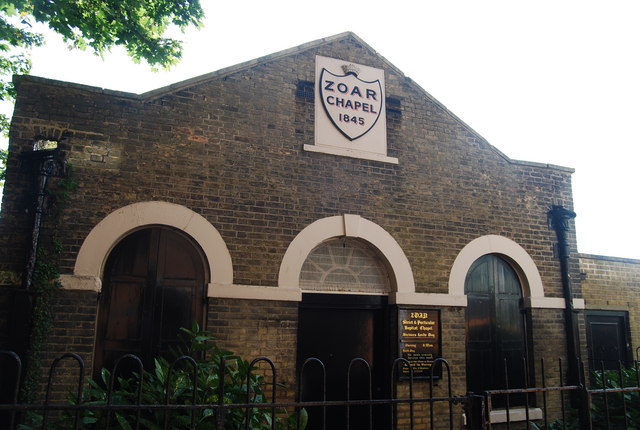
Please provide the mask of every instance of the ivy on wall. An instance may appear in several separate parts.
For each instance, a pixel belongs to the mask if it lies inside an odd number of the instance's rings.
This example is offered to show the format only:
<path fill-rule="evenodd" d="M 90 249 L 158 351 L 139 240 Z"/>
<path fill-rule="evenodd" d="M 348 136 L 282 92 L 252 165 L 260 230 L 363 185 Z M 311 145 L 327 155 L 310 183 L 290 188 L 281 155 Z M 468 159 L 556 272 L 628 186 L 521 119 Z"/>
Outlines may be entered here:
<path fill-rule="evenodd" d="M 35 297 L 33 308 L 29 346 L 26 359 L 27 366 L 20 395 L 22 402 L 33 403 L 36 399 L 41 378 L 43 352 L 51 332 L 53 320 L 53 305 L 56 294 L 61 287 L 59 262 L 62 250 L 62 242 L 57 235 L 58 229 L 56 228 L 60 221 L 62 212 L 68 201 L 77 189 L 77 185 L 71 164 L 66 164 L 66 175 L 50 182 L 50 186 L 47 192 L 47 224 L 52 234 L 43 238 L 38 247 L 33 277 L 32 286 Z"/>
<path fill-rule="evenodd" d="M 55 294 L 60 287 L 58 261 L 61 249 L 61 242 L 54 238 L 49 245 L 39 247 L 38 251 L 33 280 L 33 288 L 35 295 L 35 299 L 33 307 L 32 322 L 29 349 L 27 353 L 27 367 L 21 391 L 21 401 L 29 403 L 35 402 L 41 375 L 43 350 L 51 331 L 53 318 L 52 305 Z"/>

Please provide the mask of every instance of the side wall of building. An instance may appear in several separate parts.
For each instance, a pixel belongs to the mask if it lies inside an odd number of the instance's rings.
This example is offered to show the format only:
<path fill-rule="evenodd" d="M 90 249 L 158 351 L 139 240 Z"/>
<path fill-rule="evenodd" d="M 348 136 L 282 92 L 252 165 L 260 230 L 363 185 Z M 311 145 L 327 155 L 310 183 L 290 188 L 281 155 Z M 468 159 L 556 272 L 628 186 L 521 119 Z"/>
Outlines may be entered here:
<path fill-rule="evenodd" d="M 630 345 L 634 360 L 638 358 L 637 349 L 640 345 L 640 260 L 584 254 L 579 254 L 583 293 L 588 311 L 610 311 L 627 312 L 631 345 Z"/>

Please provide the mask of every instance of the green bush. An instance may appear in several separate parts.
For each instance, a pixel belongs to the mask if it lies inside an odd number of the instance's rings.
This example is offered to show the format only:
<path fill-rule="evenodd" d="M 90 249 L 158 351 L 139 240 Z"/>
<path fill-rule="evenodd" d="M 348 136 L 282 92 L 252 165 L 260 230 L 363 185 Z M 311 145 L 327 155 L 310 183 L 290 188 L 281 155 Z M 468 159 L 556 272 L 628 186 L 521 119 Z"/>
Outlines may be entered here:
<path fill-rule="evenodd" d="M 636 391 L 626 391 L 624 392 L 598 393 L 593 393 L 590 413 L 593 430 L 626 428 L 633 429 L 640 429 L 640 393 Z M 634 367 L 624 367 L 620 370 L 591 371 L 591 390 L 616 389 L 627 387 L 638 387 L 638 369 Z M 571 410 L 566 420 L 559 419 L 549 424 L 550 430 L 580 430 L 577 410 Z M 625 428 L 625 415 L 627 422 Z M 607 414 L 609 424 L 607 426 Z M 533 428 L 541 428 L 534 425 Z"/>
<path fill-rule="evenodd" d="M 154 370 L 143 372 L 140 403 L 144 405 L 162 405 L 166 403 L 173 405 L 197 405 L 240 404 L 247 403 L 247 378 L 252 370 L 249 382 L 249 403 L 266 403 L 271 400 L 266 393 L 270 393 L 273 385 L 251 367 L 250 363 L 228 351 L 220 349 L 209 334 L 194 324 L 191 330 L 184 329 L 184 346 L 174 353 L 177 360 L 173 370 L 168 359 L 156 357 Z M 169 429 L 184 429 L 211 430 L 216 429 L 217 409 L 204 406 L 197 409 L 178 409 L 168 410 L 161 408 L 144 409 L 139 411 L 123 409 L 110 412 L 98 409 L 85 409 L 80 412 L 81 428 L 92 429 L 132 429 L 136 420 L 136 414 L 140 414 L 140 428 L 151 430 L 163 429 L 167 420 Z M 244 429 L 248 418 L 248 428 L 253 430 L 272 429 L 272 407 L 262 407 L 225 409 L 224 430 Z M 140 375 L 134 372 L 132 377 L 118 377 L 112 390 L 111 405 L 137 405 L 140 386 Z M 111 373 L 103 368 L 100 381 L 91 380 L 85 393 L 83 405 L 106 405 L 109 401 L 108 396 Z M 275 411 L 275 428 L 279 430 L 298 429 L 296 421 L 300 421 L 299 430 L 306 428 L 307 412 L 301 409 L 300 414 L 290 414 L 280 409 Z M 53 425 L 47 425 L 48 429 L 63 429 L 72 428 L 76 412 L 67 412 Z M 224 398 L 220 399 L 220 369 L 223 362 L 225 367 L 224 378 Z M 24 424 L 20 429 L 25 430 L 33 428 Z M 197 383 L 194 393 L 194 376 Z"/>
<path fill-rule="evenodd" d="M 636 429 L 640 428 L 640 393 L 637 391 L 628 391 L 624 392 L 617 392 L 605 394 L 594 394 L 592 402 L 591 413 L 594 429 L 606 428 L 607 418 L 607 410 L 611 428 L 625 428 L 625 415 L 627 422 L 627 428 L 631 428 Z M 620 370 L 609 370 L 592 372 L 592 389 L 617 389 L 627 387 L 638 387 L 638 369 L 634 367 L 625 367 Z"/>

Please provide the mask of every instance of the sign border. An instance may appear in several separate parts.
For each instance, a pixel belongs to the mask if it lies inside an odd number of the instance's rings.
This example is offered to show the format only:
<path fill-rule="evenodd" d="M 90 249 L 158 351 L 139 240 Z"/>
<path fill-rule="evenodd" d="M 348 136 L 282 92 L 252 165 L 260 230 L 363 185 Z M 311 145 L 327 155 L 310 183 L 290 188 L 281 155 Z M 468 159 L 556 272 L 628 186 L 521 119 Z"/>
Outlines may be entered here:
<path fill-rule="evenodd" d="M 321 99 L 321 103 L 328 118 L 337 130 L 344 136 L 352 142 L 369 133 L 376 125 L 382 114 L 382 105 L 386 101 L 381 100 L 381 105 L 376 118 L 368 129 L 359 135 L 352 138 L 348 135 L 345 132 L 335 121 L 326 105 L 323 93 L 322 85 L 319 85 L 318 91 Z M 321 83 L 325 72 L 338 78 L 343 78 L 349 76 L 348 73 L 341 75 L 336 74 L 332 72 L 325 67 L 323 67 L 320 73 L 319 81 L 317 82 Z M 377 83 L 380 90 L 381 97 L 384 93 L 382 90 L 382 84 L 379 79 L 372 81 L 366 81 L 361 79 L 356 76 L 357 79 L 367 84 L 372 84 Z"/>
<path fill-rule="evenodd" d="M 428 307 L 402 306 L 397 306 L 396 318 L 397 326 L 397 344 L 398 350 L 397 354 L 398 358 L 405 358 L 402 354 L 402 322 L 400 316 L 400 311 L 415 312 L 434 312 L 438 314 L 437 335 L 437 353 L 433 359 L 442 358 L 442 314 L 441 309 Z M 442 378 L 442 366 L 438 366 L 434 371 L 433 378 L 435 380 Z M 431 371 L 431 367 L 427 374 L 419 374 L 417 377 L 415 370 L 413 379 L 431 379 L 430 373 Z M 409 380 L 411 376 L 403 374 L 400 370 L 397 374 L 399 380 Z"/>

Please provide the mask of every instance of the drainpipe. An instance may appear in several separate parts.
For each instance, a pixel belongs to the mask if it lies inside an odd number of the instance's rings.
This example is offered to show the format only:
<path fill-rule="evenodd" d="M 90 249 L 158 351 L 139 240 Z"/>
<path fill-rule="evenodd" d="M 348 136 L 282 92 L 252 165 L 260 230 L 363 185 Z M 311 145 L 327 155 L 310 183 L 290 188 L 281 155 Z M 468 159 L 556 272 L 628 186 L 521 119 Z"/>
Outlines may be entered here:
<path fill-rule="evenodd" d="M 559 205 L 554 205 L 549 209 L 548 216 L 549 227 L 555 229 L 558 241 L 557 252 L 560 264 L 563 292 L 566 304 L 564 311 L 568 361 L 568 372 L 567 376 L 569 384 L 577 386 L 581 385 L 581 358 L 577 312 L 574 308 L 569 264 L 570 250 L 567 235 L 569 228 L 569 220 L 576 218 L 576 213 Z M 576 392 L 572 392 L 571 401 L 573 407 L 578 409 L 579 424 L 581 429 L 593 429 L 590 417 L 590 402 L 586 390 L 586 380 L 584 386 Z"/>
<path fill-rule="evenodd" d="M 568 383 L 571 385 L 579 385 L 581 380 L 580 375 L 580 364 L 581 360 L 579 334 L 577 312 L 574 307 L 572 291 L 571 279 L 569 271 L 569 265 L 570 251 L 567 236 L 569 229 L 569 221 L 576 217 L 576 213 L 563 207 L 564 206 L 555 205 L 550 208 L 548 215 L 549 227 L 555 230 L 557 237 L 557 252 L 560 262 L 560 266 L 563 290 L 566 305 L 564 310 L 566 337 L 568 361 Z"/>

